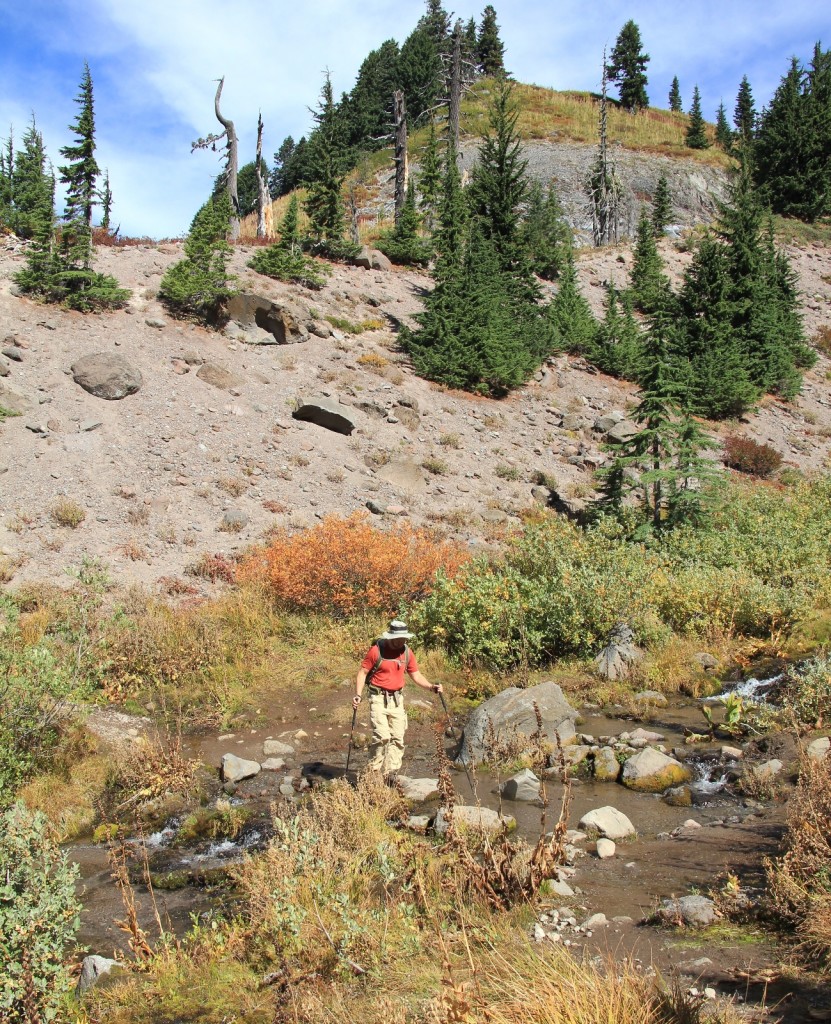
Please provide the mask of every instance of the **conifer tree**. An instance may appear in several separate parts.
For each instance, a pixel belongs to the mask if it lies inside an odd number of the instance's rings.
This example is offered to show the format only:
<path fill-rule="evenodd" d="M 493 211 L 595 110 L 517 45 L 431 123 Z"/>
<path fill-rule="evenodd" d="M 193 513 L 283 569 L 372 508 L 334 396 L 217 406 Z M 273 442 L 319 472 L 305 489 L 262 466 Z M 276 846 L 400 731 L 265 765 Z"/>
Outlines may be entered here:
<path fill-rule="evenodd" d="M 672 297 L 669 280 L 663 272 L 663 264 L 657 248 L 653 224 L 648 215 L 646 209 L 642 207 L 637 229 L 630 283 L 630 291 L 633 302 L 636 308 L 646 313 L 653 313 L 666 307 Z"/>
<path fill-rule="evenodd" d="M 415 124 L 425 118 L 434 107 L 443 89 L 444 76 L 441 55 L 447 51 L 450 19 L 438 0 L 427 0 L 427 9 L 414 30 L 407 38 L 401 48 L 398 61 L 398 87 L 404 92 L 410 117 Z"/>
<path fill-rule="evenodd" d="M 98 197 L 102 212 L 101 226 L 105 231 L 109 232 L 113 201 L 113 197 L 110 182 L 108 168 L 104 173 L 104 181 Z"/>
<path fill-rule="evenodd" d="M 37 127 L 34 115 L 22 138 L 22 147 L 13 153 L 14 161 L 10 184 L 12 203 L 11 227 L 14 232 L 24 238 L 33 237 L 37 228 L 42 228 L 44 197 L 48 193 L 51 208 L 54 186 L 52 175 L 47 172 L 47 159 L 42 134 Z M 11 159 L 11 152 L 7 149 L 7 160 Z"/>
<path fill-rule="evenodd" d="M 736 130 L 738 144 L 746 147 L 751 144 L 755 136 L 757 122 L 757 118 L 751 86 L 746 75 L 742 79 L 737 95 L 733 119 Z"/>
<path fill-rule="evenodd" d="M 95 132 L 93 88 L 89 67 L 85 62 L 79 93 L 75 100 L 80 108 L 77 119 L 69 128 L 76 136 L 74 144 L 61 148 L 60 153 L 69 163 L 59 168 L 62 183 L 67 186 L 65 218 L 72 230 L 78 233 L 83 223 L 88 236 L 91 232 L 93 207 L 97 200 L 96 184 L 100 169 L 95 159 Z M 77 261 L 88 267 L 91 254 L 91 242 L 78 241 L 79 246 L 86 246 L 86 254 L 79 254 Z"/>
<path fill-rule="evenodd" d="M 184 245 L 185 257 L 170 267 L 164 275 L 159 290 L 159 298 L 177 315 L 207 322 L 214 320 L 223 302 L 232 294 L 227 269 L 232 250 L 227 241 L 231 211 L 231 201 L 227 191 L 223 190 L 220 194 L 211 197 L 196 214 Z"/>
<path fill-rule="evenodd" d="M 609 79 L 618 84 L 620 103 L 627 112 L 634 113 L 648 106 L 646 66 L 650 59 L 649 55 L 643 52 L 639 27 L 630 19 L 621 29 L 606 69 Z"/>
<path fill-rule="evenodd" d="M 678 77 L 674 76 L 671 85 L 668 98 L 669 102 L 669 109 L 673 112 L 682 112 L 682 102 Z"/>
<path fill-rule="evenodd" d="M 11 226 L 13 195 L 14 147 L 12 128 L 5 142 L 4 148 L 0 148 L 0 226 Z"/>
<path fill-rule="evenodd" d="M 54 277 L 61 269 L 54 242 L 54 228 L 55 224 L 54 207 L 55 182 L 53 177 L 41 174 L 38 178 L 32 178 L 31 187 L 27 194 L 27 228 L 32 244 L 28 251 L 25 267 L 15 275 L 15 282 L 24 292 L 49 302 Z M 42 139 L 36 131 L 33 120 L 30 131 L 38 136 L 37 143 L 45 158 L 45 153 L 42 149 Z"/>
<path fill-rule="evenodd" d="M 475 65 L 477 62 L 477 27 L 475 18 L 471 17 L 465 24 L 463 32 L 462 46 L 464 59 L 468 62 Z"/>
<path fill-rule="evenodd" d="M 517 130 L 518 110 L 512 98 L 512 87 L 504 78 L 497 85 L 488 110 L 488 131 L 482 138 L 470 190 L 471 208 L 479 219 L 484 237 L 491 239 L 507 270 L 515 268 L 519 257 L 518 236 L 523 204 L 528 196 L 528 185 L 526 177 L 527 161 L 521 155 L 521 144 Z"/>
<path fill-rule="evenodd" d="M 595 350 L 598 328 L 597 322 L 587 301 L 580 291 L 573 252 L 569 250 L 559 278 L 557 293 L 549 305 L 547 313 L 557 347 L 575 353 L 590 354 Z"/>
<path fill-rule="evenodd" d="M 673 211 L 668 182 L 666 176 L 662 173 L 659 177 L 656 187 L 653 205 L 652 220 L 653 233 L 656 239 L 662 237 L 667 226 L 671 222 Z"/>
<path fill-rule="evenodd" d="M 685 137 L 685 144 L 691 149 L 703 149 L 708 148 L 710 144 L 706 133 L 705 122 L 702 114 L 699 88 L 695 84 L 692 105 L 690 111 L 688 124 Z"/>
<path fill-rule="evenodd" d="M 505 75 L 504 58 L 504 45 L 501 40 L 494 7 L 488 3 L 484 10 L 476 44 L 476 54 L 478 69 L 484 77 L 497 77 Z"/>
<path fill-rule="evenodd" d="M 432 232 L 435 226 L 436 222 L 442 183 L 442 173 L 434 122 L 431 120 L 429 128 L 428 138 L 421 162 L 421 172 L 419 178 L 419 190 L 421 194 L 420 208 L 423 212 L 427 229 Z"/>
<path fill-rule="evenodd" d="M 279 239 L 275 244 L 257 250 L 247 265 L 257 272 L 281 281 L 292 281 L 315 290 L 324 286 L 325 265 L 305 255 L 302 250 L 299 225 L 299 202 L 296 192 L 289 199 L 284 217 L 278 228 Z"/>
<path fill-rule="evenodd" d="M 546 191 L 536 178 L 529 187 L 526 211 L 519 232 L 519 243 L 535 274 L 547 280 L 554 280 L 558 277 L 573 246 L 572 231 L 564 216 L 555 181 L 552 177 Z"/>
<path fill-rule="evenodd" d="M 316 125 L 310 144 L 309 162 L 310 182 L 305 206 L 310 222 L 310 235 L 319 250 L 338 255 L 342 247 L 344 230 L 344 213 L 341 191 L 346 172 L 346 155 L 343 142 L 342 126 L 333 97 L 331 78 L 327 71 L 318 107 L 313 115 Z"/>
<path fill-rule="evenodd" d="M 732 148 L 733 142 L 733 134 L 728 122 L 725 107 L 723 101 L 719 104 L 716 117 L 715 141 L 725 152 L 729 152 Z"/>
<path fill-rule="evenodd" d="M 641 333 L 632 312 L 631 303 L 626 295 L 621 296 L 612 282 L 607 289 L 604 317 L 597 329 L 592 347 L 588 356 L 593 363 L 604 372 L 621 379 L 637 380 L 641 370 Z"/>
<path fill-rule="evenodd" d="M 411 176 L 408 183 L 405 201 L 398 220 L 392 232 L 378 241 L 377 246 L 394 264 L 426 266 L 429 262 L 432 253 L 431 246 L 420 237 L 421 219 L 417 211 L 414 180 Z"/>

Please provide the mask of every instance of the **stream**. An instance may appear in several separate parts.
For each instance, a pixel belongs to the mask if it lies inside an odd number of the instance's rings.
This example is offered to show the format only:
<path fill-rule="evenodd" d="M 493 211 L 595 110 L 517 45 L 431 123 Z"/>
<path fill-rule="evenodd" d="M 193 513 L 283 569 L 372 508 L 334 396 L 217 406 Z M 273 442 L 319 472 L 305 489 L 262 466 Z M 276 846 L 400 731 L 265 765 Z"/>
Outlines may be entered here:
<path fill-rule="evenodd" d="M 732 741 L 685 745 L 685 731 L 703 732 L 702 700 L 683 699 L 652 710 L 648 721 L 635 723 L 586 708 L 580 715 L 577 734 L 598 738 L 617 737 L 639 726 L 664 736 L 660 743 L 670 755 L 674 753 L 692 768 L 692 807 L 671 807 L 658 795 L 638 793 L 611 782 L 599 782 L 578 772 L 573 777 L 570 828 L 590 809 L 611 805 L 630 818 L 639 836 L 621 848 L 634 883 L 626 882 L 629 906 L 647 906 L 657 896 L 687 889 L 691 865 L 673 855 L 663 865 L 649 864 L 649 845 L 667 841 L 691 817 L 702 826 L 735 828 L 755 812 L 728 784 L 734 763 L 723 758 L 721 748 Z M 230 898 L 226 890 L 213 885 L 233 862 L 265 846 L 270 834 L 270 807 L 281 798 L 280 788 L 290 776 L 296 789 L 342 775 L 346 754 L 342 733 L 333 726 L 320 733 L 320 716 L 310 722 L 298 715 L 278 736 L 291 738 L 300 728 L 307 735 L 282 771 L 266 771 L 240 784 L 233 796 L 224 795 L 218 778 L 214 796 L 234 805 L 244 805 L 250 816 L 236 839 L 199 840 L 186 845 L 177 843 L 182 818 L 172 818 L 144 839 L 148 860 L 158 882 L 153 895 L 164 928 L 180 935 L 187 931 L 194 919 L 210 913 Z M 126 948 L 127 934 L 115 923 L 125 916 L 120 895 L 111 878 L 106 846 L 84 842 L 68 844 L 68 850 L 82 872 L 79 887 L 83 908 L 78 944 L 104 956 Z M 476 803 L 514 816 L 518 834 L 534 843 L 540 834 L 541 810 L 538 805 L 500 799 L 498 786 L 507 776 L 477 770 L 472 790 L 464 771 L 454 769 L 453 777 L 459 803 Z M 192 737 L 188 752 L 217 767 L 224 752 L 262 761 L 263 741 L 273 736 L 266 727 L 223 736 Z M 430 721 L 414 721 L 409 730 L 403 773 L 412 777 L 435 777 L 434 735 Z M 153 942 L 158 932 L 152 897 L 143 882 L 134 882 L 140 921 Z M 546 781 L 549 804 L 545 828 L 552 829 L 560 812 L 562 783 Z M 731 691 L 751 700 L 760 699 L 776 680 L 747 680 Z M 413 807 L 413 813 L 435 814 L 436 801 Z M 351 764 L 360 771 L 367 755 L 356 750 Z M 587 857 L 578 861 L 578 886 L 583 866 L 597 859 Z"/>

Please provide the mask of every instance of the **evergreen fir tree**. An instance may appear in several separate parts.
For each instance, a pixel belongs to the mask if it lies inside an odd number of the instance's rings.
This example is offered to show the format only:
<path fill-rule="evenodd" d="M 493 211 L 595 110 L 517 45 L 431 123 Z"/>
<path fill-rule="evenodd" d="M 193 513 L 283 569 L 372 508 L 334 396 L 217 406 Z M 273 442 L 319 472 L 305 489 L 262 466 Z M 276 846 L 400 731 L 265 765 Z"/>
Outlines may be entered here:
<path fill-rule="evenodd" d="M 546 191 L 536 178 L 529 187 L 526 211 L 519 230 L 519 244 L 534 273 L 546 280 L 555 280 L 559 275 L 573 247 L 572 231 L 564 216 L 555 181 L 552 177 Z"/>
<path fill-rule="evenodd" d="M 692 105 L 690 111 L 688 124 L 685 137 L 685 144 L 691 149 L 703 149 L 708 148 L 710 144 L 706 133 L 705 122 L 702 114 L 699 90 L 697 84 L 694 88 Z"/>
<path fill-rule="evenodd" d="M 725 152 L 729 152 L 732 148 L 733 142 L 733 134 L 728 122 L 725 107 L 722 101 L 717 109 L 715 138 L 716 144 L 722 148 Z"/>
<path fill-rule="evenodd" d="M 646 313 L 652 313 L 666 306 L 671 297 L 670 281 L 663 272 L 663 264 L 657 248 L 653 224 L 644 208 L 642 208 L 637 230 L 630 282 L 630 291 L 635 307 Z"/>
<path fill-rule="evenodd" d="M 607 288 L 604 318 L 599 325 L 588 357 L 602 371 L 618 378 L 630 380 L 638 379 L 641 367 L 641 333 L 633 315 L 631 305 L 627 296 L 621 296 L 612 283 Z"/>
<path fill-rule="evenodd" d="M 430 121 L 427 144 L 423 153 L 421 163 L 421 171 L 419 179 L 419 190 L 421 195 L 420 208 L 423 212 L 427 229 L 432 232 L 435 227 L 442 186 L 442 172 L 434 121 Z"/>
<path fill-rule="evenodd" d="M 470 189 L 471 208 L 480 221 L 483 235 L 492 241 L 507 270 L 516 270 L 520 255 L 518 236 L 522 208 L 528 194 L 528 185 L 526 177 L 527 161 L 521 156 L 521 143 L 517 130 L 518 110 L 512 99 L 512 85 L 503 79 L 497 85 L 488 110 L 488 132 L 482 139 Z M 528 278 L 529 267 L 525 266 L 523 271 Z"/>
<path fill-rule="evenodd" d="M 746 75 L 742 79 L 737 95 L 733 118 L 737 136 L 737 141 L 739 145 L 746 147 L 752 143 L 756 134 L 757 118 L 751 86 Z"/>
<path fill-rule="evenodd" d="M 656 187 L 653 205 L 652 220 L 653 235 L 656 239 L 662 237 L 667 226 L 671 222 L 673 213 L 672 202 L 666 176 L 662 173 L 659 177 Z"/>
<path fill-rule="evenodd" d="M 346 156 L 343 143 L 342 127 L 333 98 L 331 78 L 327 71 L 318 107 L 313 115 L 316 125 L 311 141 L 309 158 L 310 182 L 305 208 L 310 220 L 310 235 L 316 243 L 337 243 L 343 239 L 344 227 L 344 215 L 341 190 L 346 171 Z"/>
<path fill-rule="evenodd" d="M 4 142 L 4 147 L 0 149 L 0 226 L 6 226 L 11 227 L 13 196 L 14 147 L 12 130 L 10 129 L 9 136 Z"/>
<path fill-rule="evenodd" d="M 682 102 L 678 77 L 676 75 L 672 81 L 669 93 L 669 109 L 673 112 L 682 112 Z"/>
<path fill-rule="evenodd" d="M 831 211 L 831 51 L 824 51 L 817 43 L 810 66 L 806 73 L 795 58 L 762 116 L 754 149 L 756 179 L 762 189 L 764 198 L 775 212 L 813 222 Z"/>
<path fill-rule="evenodd" d="M 475 18 L 471 17 L 464 26 L 462 42 L 463 58 L 470 63 L 475 65 L 477 61 L 477 28 Z"/>
<path fill-rule="evenodd" d="M 574 254 L 569 250 L 559 278 L 558 292 L 548 306 L 548 318 L 553 330 L 553 334 L 557 347 L 574 353 L 590 354 L 595 351 L 598 328 L 597 322 L 586 299 L 579 290 Z"/>
<path fill-rule="evenodd" d="M 404 204 L 398 221 L 392 231 L 378 241 L 377 246 L 392 262 L 401 265 L 409 265 L 426 266 L 429 262 L 432 252 L 431 246 L 420 236 L 421 219 L 417 211 L 414 180 L 411 176 L 409 180 Z"/>
<path fill-rule="evenodd" d="M 680 353 L 689 364 L 690 395 L 689 404 L 694 413 L 715 419 L 741 416 L 753 406 L 762 392 L 751 380 L 748 357 L 734 328 L 734 301 L 727 248 L 709 235 L 699 243 L 687 272 L 679 297 L 681 332 Z"/>
<path fill-rule="evenodd" d="M 421 121 L 436 104 L 444 86 L 444 74 L 441 56 L 447 51 L 450 19 L 438 0 L 427 0 L 427 10 L 401 48 L 398 63 L 398 85 L 404 92 L 410 117 L 415 124 Z"/>
<path fill-rule="evenodd" d="M 51 289 L 54 276 L 61 269 L 56 252 L 54 234 L 55 219 L 54 212 L 54 197 L 55 187 L 54 178 L 41 175 L 38 179 L 31 178 L 31 187 L 27 192 L 27 229 L 33 245 L 28 249 L 25 267 L 15 275 L 15 282 L 22 291 L 46 301 L 51 300 Z M 39 145 L 42 150 L 42 142 L 32 121 L 31 132 L 38 134 Z"/>
<path fill-rule="evenodd" d="M 289 200 L 284 217 L 278 228 L 279 240 L 273 245 L 257 250 L 247 265 L 257 272 L 281 281 L 291 281 L 315 290 L 323 287 L 327 270 L 324 264 L 306 256 L 303 252 L 300 241 L 299 218 L 299 201 L 295 192 Z"/>
<path fill-rule="evenodd" d="M 33 117 L 22 139 L 22 148 L 14 152 L 14 167 L 11 175 L 12 213 L 10 226 L 17 235 L 27 238 L 42 230 L 44 197 L 48 193 L 51 208 L 54 189 L 52 177 L 46 170 L 46 153 L 42 136 Z M 7 159 L 11 156 L 7 147 Z"/>
<path fill-rule="evenodd" d="M 89 67 L 85 64 L 78 96 L 75 101 L 80 108 L 77 120 L 68 128 L 76 135 L 74 144 L 61 148 L 60 153 L 68 163 L 59 168 L 61 182 L 66 185 L 65 227 L 62 232 L 62 247 L 68 271 L 89 270 L 92 257 L 92 211 L 97 199 L 96 183 L 100 170 L 95 158 L 95 134 L 93 88 Z"/>
<path fill-rule="evenodd" d="M 609 79 L 618 84 L 620 103 L 627 112 L 634 113 L 648 106 L 646 66 L 650 59 L 649 55 L 643 52 L 639 28 L 633 20 L 629 20 L 623 27 L 617 38 L 606 69 Z"/>
<path fill-rule="evenodd" d="M 274 165 L 269 177 L 269 190 L 272 200 L 288 194 L 295 189 L 307 183 L 309 179 L 309 147 L 306 138 L 302 137 L 296 144 L 291 136 L 287 136 L 274 156 Z"/>
<path fill-rule="evenodd" d="M 484 10 L 476 44 L 476 58 L 479 72 L 485 77 L 497 77 L 505 75 L 504 58 L 504 45 L 501 40 L 494 7 L 488 3 Z"/>
<path fill-rule="evenodd" d="M 113 201 L 108 169 L 104 173 L 104 181 L 98 197 L 102 212 L 101 227 L 108 232 L 110 228 L 110 223 Z"/>
<path fill-rule="evenodd" d="M 714 486 L 721 478 L 721 472 L 713 461 L 704 457 L 702 453 L 717 449 L 720 445 L 712 436 L 705 432 L 697 421 L 686 412 L 677 423 L 676 430 L 673 476 L 669 483 L 666 505 L 666 516 L 665 525 L 670 528 L 682 525 L 701 526 L 707 511 L 707 503 Z"/>
<path fill-rule="evenodd" d="M 159 289 L 159 297 L 175 315 L 210 322 L 215 319 L 222 304 L 232 294 L 226 267 L 232 251 L 227 239 L 231 207 L 227 191 L 223 190 L 219 195 L 211 197 L 196 214 L 184 245 L 185 257 L 167 269 Z"/>
<path fill-rule="evenodd" d="M 398 85 L 398 63 L 400 54 L 398 45 L 394 38 L 386 41 L 377 49 L 370 52 L 361 65 L 354 87 L 343 104 L 340 113 L 344 121 L 344 143 L 356 153 L 378 149 L 383 145 L 389 130 L 391 98 Z"/>

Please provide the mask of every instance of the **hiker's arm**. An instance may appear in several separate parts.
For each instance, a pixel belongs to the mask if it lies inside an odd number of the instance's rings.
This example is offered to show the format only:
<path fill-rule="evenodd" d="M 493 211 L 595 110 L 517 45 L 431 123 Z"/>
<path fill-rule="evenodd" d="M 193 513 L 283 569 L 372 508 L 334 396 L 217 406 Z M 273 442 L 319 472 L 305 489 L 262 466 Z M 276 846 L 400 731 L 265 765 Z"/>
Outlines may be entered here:
<path fill-rule="evenodd" d="M 367 671 L 362 666 L 358 672 L 356 679 L 356 694 L 353 700 L 353 706 L 356 708 L 360 704 L 367 675 Z"/>
<path fill-rule="evenodd" d="M 432 684 L 427 679 L 420 671 L 410 673 L 411 680 L 422 688 L 428 689 L 438 693 L 442 692 L 442 684 Z"/>

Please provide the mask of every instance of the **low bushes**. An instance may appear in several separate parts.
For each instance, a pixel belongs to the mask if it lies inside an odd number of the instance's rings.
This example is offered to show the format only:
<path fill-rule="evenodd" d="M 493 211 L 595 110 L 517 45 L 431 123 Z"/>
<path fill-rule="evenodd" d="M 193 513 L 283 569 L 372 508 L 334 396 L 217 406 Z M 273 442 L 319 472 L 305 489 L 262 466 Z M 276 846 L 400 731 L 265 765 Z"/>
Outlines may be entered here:
<path fill-rule="evenodd" d="M 726 465 L 739 471 L 750 475 L 765 478 L 770 476 L 781 466 L 783 459 L 779 452 L 770 446 L 758 443 L 749 438 L 742 437 L 735 435 L 730 435 L 724 441 L 724 461 Z"/>
<path fill-rule="evenodd" d="M 811 610 L 831 603 L 831 480 L 800 484 L 784 493 L 762 485 L 732 488 L 713 506 L 707 525 L 682 527 L 647 545 L 629 542 L 618 525 L 606 520 L 584 530 L 554 515 L 529 525 L 498 560 L 482 557 L 467 563 L 453 579 L 440 575 L 430 594 L 412 610 L 411 623 L 428 642 L 444 646 L 458 661 L 507 669 L 526 660 L 534 666 L 562 656 L 595 654 L 613 624 L 621 619 L 632 623 L 642 643 L 664 639 L 672 633 L 704 637 L 786 634 Z"/>
<path fill-rule="evenodd" d="M 465 558 L 462 549 L 429 531 L 415 528 L 405 523 L 383 531 L 373 526 L 364 515 L 356 514 L 346 519 L 330 516 L 313 528 L 292 534 L 284 530 L 275 533 L 267 546 L 258 549 L 239 567 L 239 580 L 261 581 L 279 606 L 291 610 L 346 615 L 366 613 L 396 614 L 404 603 L 416 601 L 430 592 L 436 572 L 442 569 L 445 579 L 452 579 Z"/>

